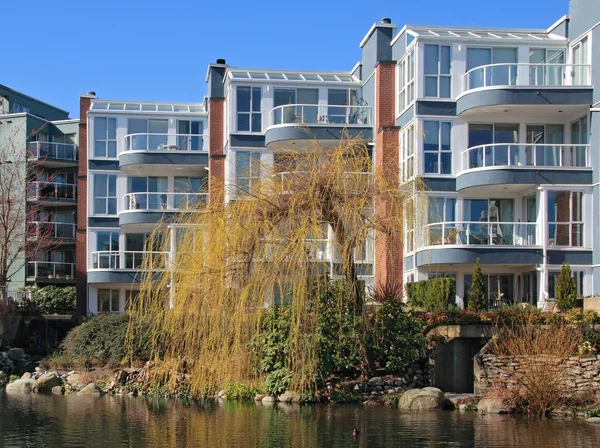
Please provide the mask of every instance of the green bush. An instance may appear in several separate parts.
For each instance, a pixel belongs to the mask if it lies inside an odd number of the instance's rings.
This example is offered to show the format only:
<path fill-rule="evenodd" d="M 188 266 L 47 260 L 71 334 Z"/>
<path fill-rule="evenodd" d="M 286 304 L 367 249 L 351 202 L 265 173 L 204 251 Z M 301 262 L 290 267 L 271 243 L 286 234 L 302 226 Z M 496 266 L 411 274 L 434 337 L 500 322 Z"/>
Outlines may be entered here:
<path fill-rule="evenodd" d="M 435 278 L 437 279 L 425 280 L 414 283 L 410 283 L 406 284 L 406 290 L 408 298 L 408 302 L 414 307 L 430 312 L 444 311 L 449 309 L 455 305 L 455 300 L 456 282 L 454 278 Z"/>
<path fill-rule="evenodd" d="M 253 400 L 256 395 L 261 392 L 260 387 L 254 384 L 249 384 L 242 382 L 238 382 L 234 383 L 230 383 L 224 387 L 226 398 L 229 400 L 234 400 L 249 401 Z"/>
<path fill-rule="evenodd" d="M 268 374 L 265 381 L 265 388 L 268 395 L 276 397 L 280 395 L 286 391 L 290 383 L 292 378 L 292 374 L 287 368 L 283 367 L 273 371 Z"/>
<path fill-rule="evenodd" d="M 65 287 L 47 286 L 42 288 L 34 287 L 30 289 L 31 296 L 30 305 L 30 310 L 42 314 L 73 314 L 76 309 L 76 288 L 73 286 Z"/>
<path fill-rule="evenodd" d="M 558 306 L 561 311 L 567 311 L 575 307 L 576 297 L 576 286 L 572 276 L 570 267 L 567 263 L 563 263 L 562 267 L 557 279 L 556 296 L 556 301 Z"/>
<path fill-rule="evenodd" d="M 59 356 L 73 363 L 83 363 L 87 365 L 104 365 L 110 363 L 121 363 L 127 354 L 125 341 L 129 318 L 125 312 L 120 314 L 105 314 L 96 316 L 75 328 L 68 333 L 61 345 Z M 137 360 L 148 360 L 150 352 L 150 338 L 145 329 L 134 338 L 139 343 L 134 349 L 133 358 Z"/>

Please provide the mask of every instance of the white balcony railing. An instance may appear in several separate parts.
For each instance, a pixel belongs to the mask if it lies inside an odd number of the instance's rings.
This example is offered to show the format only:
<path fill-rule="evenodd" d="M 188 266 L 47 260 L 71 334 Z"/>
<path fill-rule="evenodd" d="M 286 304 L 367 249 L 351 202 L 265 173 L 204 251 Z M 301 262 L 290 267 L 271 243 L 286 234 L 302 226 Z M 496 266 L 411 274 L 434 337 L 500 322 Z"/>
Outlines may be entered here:
<path fill-rule="evenodd" d="M 50 142 L 33 141 L 28 146 L 28 157 L 30 160 L 45 161 L 60 161 L 77 162 L 77 146 L 74 144 L 69 144 Z"/>
<path fill-rule="evenodd" d="M 31 200 L 52 201 L 56 201 L 60 202 L 65 201 L 76 201 L 76 185 L 74 184 L 40 181 L 27 182 L 27 198 Z"/>
<path fill-rule="evenodd" d="M 528 86 L 553 87 L 576 86 L 591 86 L 591 65 L 577 64 L 552 64 L 512 63 L 501 63 L 499 64 L 491 64 L 473 68 L 463 75 L 463 92 L 476 88 L 498 86 Z"/>
<path fill-rule="evenodd" d="M 289 104 L 275 107 L 271 110 L 270 117 L 270 125 L 292 124 L 305 125 L 352 126 L 363 126 L 372 124 L 371 113 L 371 108 L 367 106 L 329 105 L 293 104 Z"/>
<path fill-rule="evenodd" d="M 38 261 L 30 261 L 27 265 L 27 278 L 44 279 L 75 279 L 75 263 Z"/>
<path fill-rule="evenodd" d="M 578 168 L 591 168 L 590 145 L 558 144 L 514 144 L 498 143 L 471 147 L 463 152 L 463 170 L 497 166 L 520 167 Z"/>
<path fill-rule="evenodd" d="M 144 251 L 97 251 L 92 253 L 92 269 L 97 270 L 165 270 L 168 266 L 170 259 L 170 252 Z"/>
<path fill-rule="evenodd" d="M 184 211 L 200 209 L 204 208 L 208 202 L 208 193 L 192 193 L 140 192 L 136 193 L 129 193 L 124 195 L 124 210 L 129 211 L 157 210 L 158 211 Z"/>
<path fill-rule="evenodd" d="M 28 223 L 28 237 L 36 239 L 46 238 L 64 241 L 74 241 L 75 237 L 76 223 L 47 222 L 39 221 L 32 221 Z"/>
<path fill-rule="evenodd" d="M 500 222 L 456 221 L 454 222 L 435 223 L 424 226 L 419 247 L 459 245 L 459 246 L 474 245 L 517 246 L 537 246 L 536 239 L 537 223 L 511 222 Z"/>
<path fill-rule="evenodd" d="M 186 152 L 190 151 L 207 152 L 208 148 L 207 144 L 208 136 L 204 134 L 169 134 L 147 133 L 136 133 L 125 136 L 125 151 L 181 151 Z"/>

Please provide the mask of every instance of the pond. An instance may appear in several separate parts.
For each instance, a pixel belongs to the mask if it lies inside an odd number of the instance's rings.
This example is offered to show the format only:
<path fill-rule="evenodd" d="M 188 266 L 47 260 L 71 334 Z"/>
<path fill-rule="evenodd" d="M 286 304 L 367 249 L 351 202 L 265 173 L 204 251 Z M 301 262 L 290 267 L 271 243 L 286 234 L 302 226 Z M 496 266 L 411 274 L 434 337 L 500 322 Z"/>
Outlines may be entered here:
<path fill-rule="evenodd" d="M 497 415 L 485 416 L 454 411 L 435 411 L 407 413 L 385 407 L 357 405 L 285 405 L 268 406 L 253 403 L 243 404 L 231 402 L 186 402 L 165 399 L 119 396 L 105 396 L 100 398 L 33 394 L 10 394 L 0 391 L 0 447 L 228 447 L 433 447 L 437 446 L 484 447 L 597 447 L 600 439 L 600 426 L 577 420 L 545 420 Z M 354 438 L 352 428 L 357 428 L 361 433 Z"/>

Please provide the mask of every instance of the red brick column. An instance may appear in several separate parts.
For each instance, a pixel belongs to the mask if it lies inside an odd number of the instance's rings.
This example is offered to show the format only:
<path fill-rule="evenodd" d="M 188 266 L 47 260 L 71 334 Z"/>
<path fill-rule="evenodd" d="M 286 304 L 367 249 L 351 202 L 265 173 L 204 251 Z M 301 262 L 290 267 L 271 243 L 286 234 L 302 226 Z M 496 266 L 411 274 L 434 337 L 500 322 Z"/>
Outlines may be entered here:
<path fill-rule="evenodd" d="M 76 242 L 76 267 L 75 265 L 77 303 L 76 310 L 78 317 L 86 316 L 87 312 L 87 204 L 87 195 L 88 187 L 87 183 L 88 145 L 88 135 L 87 131 L 88 113 L 92 100 L 96 97 L 89 95 L 82 95 L 80 98 L 80 112 L 79 135 L 78 158 L 77 191 L 77 219 Z"/>
<path fill-rule="evenodd" d="M 375 70 L 376 84 L 375 115 L 375 170 L 384 176 L 390 184 L 399 183 L 399 132 L 395 125 L 395 62 L 379 62 Z M 397 229 L 397 232 L 390 233 L 379 231 L 375 234 L 375 284 L 381 284 L 392 283 L 401 285 L 403 280 L 403 266 L 402 229 Z M 377 220 L 384 221 L 390 210 L 389 205 L 383 199 L 378 199 L 375 208 L 375 212 Z"/>
<path fill-rule="evenodd" d="M 209 199 L 210 203 L 224 203 L 225 181 L 225 175 L 224 136 L 224 108 L 225 100 L 222 98 L 211 98 L 209 101 L 209 130 L 210 134 L 209 149 Z"/>

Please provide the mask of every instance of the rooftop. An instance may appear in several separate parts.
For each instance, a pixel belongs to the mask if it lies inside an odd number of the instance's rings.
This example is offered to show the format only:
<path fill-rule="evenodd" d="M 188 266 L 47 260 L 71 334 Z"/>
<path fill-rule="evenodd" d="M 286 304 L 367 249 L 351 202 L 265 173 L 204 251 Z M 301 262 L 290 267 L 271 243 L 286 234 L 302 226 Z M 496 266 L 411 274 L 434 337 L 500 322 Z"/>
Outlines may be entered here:
<path fill-rule="evenodd" d="M 359 79 L 348 72 L 323 72 L 303 71 L 285 70 L 251 69 L 228 67 L 227 76 L 231 79 L 273 80 L 278 81 L 309 82 L 354 83 L 360 83 Z"/>
<path fill-rule="evenodd" d="M 204 105 L 201 103 L 165 103 L 109 100 L 94 100 L 91 106 L 91 110 L 98 111 L 107 111 L 116 112 L 120 111 L 131 112 L 145 112 L 190 113 L 205 113 Z"/>

